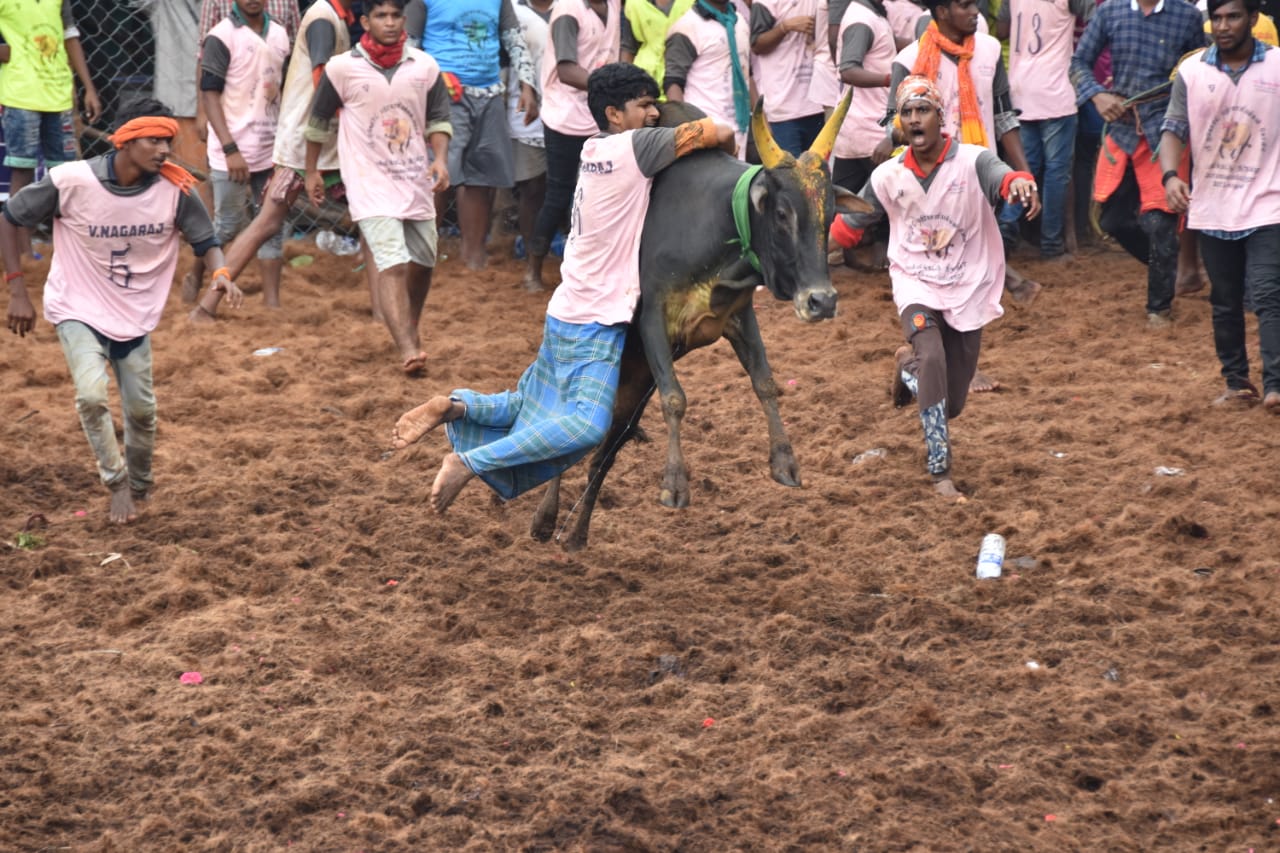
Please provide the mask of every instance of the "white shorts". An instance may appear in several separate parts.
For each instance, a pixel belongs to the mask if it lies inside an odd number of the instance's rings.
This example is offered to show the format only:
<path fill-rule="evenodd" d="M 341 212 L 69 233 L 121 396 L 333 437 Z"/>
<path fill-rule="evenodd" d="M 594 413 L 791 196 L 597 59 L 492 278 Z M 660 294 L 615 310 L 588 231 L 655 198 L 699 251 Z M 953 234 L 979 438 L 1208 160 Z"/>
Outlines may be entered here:
<path fill-rule="evenodd" d="M 379 216 L 360 220 L 357 224 L 372 253 L 376 268 L 380 272 L 401 264 L 414 263 L 430 269 L 435 266 L 437 254 L 437 232 L 434 220 L 405 220 Z"/>

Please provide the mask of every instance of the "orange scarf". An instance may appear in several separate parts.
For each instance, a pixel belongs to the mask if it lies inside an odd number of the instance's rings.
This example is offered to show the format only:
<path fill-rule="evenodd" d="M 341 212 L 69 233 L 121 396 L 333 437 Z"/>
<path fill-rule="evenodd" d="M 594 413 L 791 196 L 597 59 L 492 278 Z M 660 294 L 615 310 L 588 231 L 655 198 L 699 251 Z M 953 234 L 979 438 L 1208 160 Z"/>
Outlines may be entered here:
<path fill-rule="evenodd" d="M 144 116 L 127 121 L 110 138 L 116 149 L 121 149 L 126 142 L 141 138 L 172 138 L 177 135 L 178 125 L 176 119 L 160 116 Z M 184 194 L 189 194 L 191 188 L 197 183 L 197 179 L 188 171 L 175 163 L 167 161 L 160 167 L 159 174 L 177 186 Z"/>
<path fill-rule="evenodd" d="M 958 59 L 958 77 L 961 125 L 959 136 L 961 142 L 988 147 L 988 142 L 985 127 L 982 121 L 980 106 L 970 70 L 970 63 L 974 55 L 975 36 L 968 35 L 962 44 L 958 45 L 941 35 L 935 22 L 931 22 L 920 39 L 918 54 L 911 73 L 924 76 L 931 80 L 937 79 L 942 50 Z"/>

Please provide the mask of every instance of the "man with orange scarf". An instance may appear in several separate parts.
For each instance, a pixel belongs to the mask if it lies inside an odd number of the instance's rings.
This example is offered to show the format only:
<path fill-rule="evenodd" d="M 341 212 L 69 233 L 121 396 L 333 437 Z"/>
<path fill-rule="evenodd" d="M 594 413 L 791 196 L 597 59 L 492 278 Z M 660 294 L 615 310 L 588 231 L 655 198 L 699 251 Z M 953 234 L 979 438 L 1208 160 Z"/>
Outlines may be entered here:
<path fill-rule="evenodd" d="M 5 204 L 0 222 L 0 245 L 10 291 L 7 328 L 23 337 L 35 327 L 35 313 L 25 287 L 17 229 L 52 220 L 54 255 L 42 292 L 45 320 L 54 325 L 76 388 L 76 407 L 85 434 L 94 450 L 101 479 L 111 492 L 109 519 L 116 524 L 136 519 L 138 502 L 147 500 L 153 485 L 151 468 L 156 427 L 150 332 L 157 326 L 177 268 L 180 235 L 215 268 L 212 287 L 226 291 L 233 306 L 244 298 L 226 271 L 212 221 L 198 194 L 191 192 L 194 176 L 166 159 L 178 125 L 164 105 L 149 99 L 122 113 L 112 140 L 117 150 L 106 155 L 53 167 L 44 179 L 23 189 Z M 124 416 L 124 453 L 119 448 L 107 398 L 108 369 L 116 374 Z"/>
<path fill-rule="evenodd" d="M 980 14 L 977 0 L 928 0 L 927 4 L 933 19 L 921 37 L 900 52 L 892 65 L 887 112 L 890 133 L 873 154 L 874 162 L 883 162 L 891 153 L 897 131 L 895 94 L 901 81 L 912 74 L 934 81 L 943 97 L 943 131 L 964 143 L 983 146 L 997 154 L 997 141 L 1003 150 L 1003 159 L 1017 171 L 1030 172 L 1021 141 L 1018 118 L 1010 96 L 1010 86 L 998 40 L 978 31 Z M 1005 288 L 1016 303 L 1029 306 L 1041 289 L 1040 284 L 1021 275 L 1011 267 L 1006 267 Z M 973 391 L 994 391 L 1000 384 L 979 371 L 974 378 Z M 1000 216 L 1007 249 L 1011 247 L 1010 231 L 1017 228 L 1016 217 Z"/>

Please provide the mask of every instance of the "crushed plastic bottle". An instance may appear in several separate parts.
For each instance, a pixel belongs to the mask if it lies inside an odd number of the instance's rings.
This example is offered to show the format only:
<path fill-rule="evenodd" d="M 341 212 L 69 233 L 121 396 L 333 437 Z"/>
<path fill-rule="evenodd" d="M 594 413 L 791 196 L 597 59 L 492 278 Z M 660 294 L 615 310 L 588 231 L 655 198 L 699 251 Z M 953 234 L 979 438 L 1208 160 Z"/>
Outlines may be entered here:
<path fill-rule="evenodd" d="M 336 255 L 343 256 L 353 255 L 360 251 L 359 241 L 353 237 L 338 234 L 328 229 L 319 231 L 316 235 L 315 242 L 318 248 Z"/>

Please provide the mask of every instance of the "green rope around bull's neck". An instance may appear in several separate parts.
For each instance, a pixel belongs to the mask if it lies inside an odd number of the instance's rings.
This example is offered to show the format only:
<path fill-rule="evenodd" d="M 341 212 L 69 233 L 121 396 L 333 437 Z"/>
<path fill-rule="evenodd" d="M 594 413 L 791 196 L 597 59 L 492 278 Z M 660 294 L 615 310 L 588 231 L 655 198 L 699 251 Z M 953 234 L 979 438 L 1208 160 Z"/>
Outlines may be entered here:
<path fill-rule="evenodd" d="M 757 165 L 749 168 L 741 174 L 736 183 L 732 195 L 732 210 L 738 236 L 736 240 L 741 246 L 741 255 L 757 272 L 761 272 L 760 260 L 752 247 L 752 237 L 749 216 L 749 191 L 752 180 L 763 170 L 763 166 Z"/>

